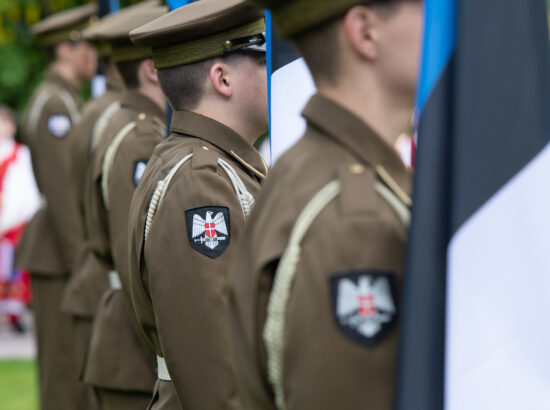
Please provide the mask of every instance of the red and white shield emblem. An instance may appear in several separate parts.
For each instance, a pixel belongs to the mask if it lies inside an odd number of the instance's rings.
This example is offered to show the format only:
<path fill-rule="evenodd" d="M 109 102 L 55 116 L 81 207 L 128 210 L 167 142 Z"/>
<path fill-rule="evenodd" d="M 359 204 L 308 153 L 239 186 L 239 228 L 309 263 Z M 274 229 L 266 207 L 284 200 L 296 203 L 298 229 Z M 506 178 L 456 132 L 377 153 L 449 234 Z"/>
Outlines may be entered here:
<path fill-rule="evenodd" d="M 217 257 L 223 253 L 229 244 L 230 236 L 229 211 L 227 207 L 204 207 L 186 210 L 186 219 L 189 238 L 191 246 L 200 252 L 208 256 L 213 258 Z"/>
<path fill-rule="evenodd" d="M 375 272 L 352 272 L 335 276 L 330 279 L 333 302 L 334 316 L 339 327 L 345 335 L 362 344 L 368 346 L 375 345 L 389 330 L 395 319 L 396 313 L 393 285 L 395 275 Z"/>

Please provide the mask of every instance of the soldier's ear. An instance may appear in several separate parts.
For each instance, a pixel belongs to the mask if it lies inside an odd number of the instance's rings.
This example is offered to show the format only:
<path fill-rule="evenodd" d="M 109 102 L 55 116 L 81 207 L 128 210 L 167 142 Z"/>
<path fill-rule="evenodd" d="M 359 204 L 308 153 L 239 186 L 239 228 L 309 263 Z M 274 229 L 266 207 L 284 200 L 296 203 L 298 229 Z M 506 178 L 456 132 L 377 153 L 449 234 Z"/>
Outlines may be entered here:
<path fill-rule="evenodd" d="M 215 91 L 220 95 L 226 98 L 230 98 L 233 94 L 233 90 L 232 89 L 228 71 L 228 65 L 220 61 L 216 61 L 211 67 L 209 71 L 209 78 L 212 85 Z"/>
<path fill-rule="evenodd" d="M 378 57 L 379 49 L 379 26 L 381 22 L 381 17 L 370 8 L 363 6 L 355 6 L 348 11 L 345 16 L 343 21 L 345 34 L 348 44 L 358 58 L 370 60 L 374 60 Z"/>
<path fill-rule="evenodd" d="M 145 59 L 142 63 L 140 69 L 141 72 L 143 77 L 147 82 L 155 84 L 159 84 L 158 77 L 158 72 L 154 65 L 154 63 L 152 59 Z"/>

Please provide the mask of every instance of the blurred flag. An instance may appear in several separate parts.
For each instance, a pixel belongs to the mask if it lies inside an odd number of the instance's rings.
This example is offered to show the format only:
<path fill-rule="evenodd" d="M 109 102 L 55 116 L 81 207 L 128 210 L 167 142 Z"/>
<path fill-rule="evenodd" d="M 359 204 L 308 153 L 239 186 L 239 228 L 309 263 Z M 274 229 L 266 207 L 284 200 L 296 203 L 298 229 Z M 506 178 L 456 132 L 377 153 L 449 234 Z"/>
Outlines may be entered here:
<path fill-rule="evenodd" d="M 413 218 L 402 314 L 402 340 L 397 402 L 397 410 L 425 410 L 550 409 L 550 253 L 550 147 L 550 110 L 549 47 L 545 0 L 425 0 L 426 23 L 424 53 L 419 95 L 420 121 L 416 164 Z"/>
<path fill-rule="evenodd" d="M 104 94 L 106 90 L 106 79 L 104 75 L 101 71 L 101 67 L 98 67 L 98 74 L 92 79 L 91 88 L 91 93 L 93 98 L 97 98 Z M 98 0 L 98 17 L 102 18 L 112 13 L 116 13 L 120 11 L 120 7 L 119 0 Z"/>
<path fill-rule="evenodd" d="M 196 0 L 167 0 L 167 4 L 169 8 L 169 10 L 174 10 Z"/>
<path fill-rule="evenodd" d="M 271 22 L 270 12 L 266 10 L 266 31 L 268 46 L 267 56 L 270 111 L 270 128 L 272 164 L 302 136 L 306 126 L 305 121 L 301 116 L 301 112 L 309 99 L 315 92 L 315 86 L 304 60 L 297 55 L 290 44 L 280 39 L 277 34 L 275 28 Z"/>

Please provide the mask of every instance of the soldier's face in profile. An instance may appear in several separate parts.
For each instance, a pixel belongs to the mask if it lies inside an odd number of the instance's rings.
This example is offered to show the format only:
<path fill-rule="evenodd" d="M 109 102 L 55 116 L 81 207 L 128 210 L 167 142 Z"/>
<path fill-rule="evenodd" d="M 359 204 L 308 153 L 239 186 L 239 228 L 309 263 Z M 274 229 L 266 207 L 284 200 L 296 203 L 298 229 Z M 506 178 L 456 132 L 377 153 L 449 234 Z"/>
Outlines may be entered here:
<path fill-rule="evenodd" d="M 379 28 L 381 35 L 379 39 L 380 43 L 380 56 L 379 61 L 382 66 L 380 71 L 385 78 L 387 83 L 393 88 L 397 95 L 400 95 L 413 105 L 418 75 L 423 21 L 423 9 L 421 1 L 406 1 L 399 3 L 393 11 L 384 17 L 385 21 Z"/>
<path fill-rule="evenodd" d="M 72 62 L 77 71 L 79 77 L 83 80 L 88 80 L 92 78 L 96 73 L 97 69 L 97 53 L 95 49 L 92 45 L 84 41 L 76 43 L 73 47 L 72 54 Z"/>
<path fill-rule="evenodd" d="M 239 95 L 239 99 L 243 109 L 250 113 L 249 120 L 260 130 L 258 136 L 269 128 L 268 100 L 267 95 L 267 76 L 265 55 L 258 53 L 254 53 L 249 56 L 245 57 L 239 65 L 239 74 L 237 87 Z"/>

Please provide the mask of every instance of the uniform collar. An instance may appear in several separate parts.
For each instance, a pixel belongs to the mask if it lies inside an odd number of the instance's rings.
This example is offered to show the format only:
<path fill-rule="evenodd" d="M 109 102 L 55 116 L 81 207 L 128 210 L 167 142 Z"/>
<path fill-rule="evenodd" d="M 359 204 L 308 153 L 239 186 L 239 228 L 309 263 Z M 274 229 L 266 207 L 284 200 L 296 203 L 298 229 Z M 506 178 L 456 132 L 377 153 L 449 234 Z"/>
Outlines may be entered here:
<path fill-rule="evenodd" d="M 202 139 L 218 147 L 232 157 L 259 178 L 264 179 L 267 174 L 267 167 L 258 151 L 241 136 L 230 128 L 215 120 L 202 115 L 187 111 L 175 111 L 172 118 L 171 131 L 176 134 L 182 134 Z"/>
<path fill-rule="evenodd" d="M 73 97 L 79 100 L 80 99 L 79 94 L 79 90 L 72 84 L 63 78 L 63 77 L 52 70 L 48 70 L 45 76 L 47 81 L 54 83 L 70 92 Z"/>
<path fill-rule="evenodd" d="M 164 116 L 163 110 L 152 100 L 138 91 L 136 90 L 125 90 L 121 98 L 121 107 L 150 115 L 155 116 L 162 120 Z"/>
<path fill-rule="evenodd" d="M 411 191 L 410 173 L 396 151 L 371 128 L 362 120 L 346 109 L 335 102 L 317 93 L 309 101 L 302 113 L 309 125 L 320 130 L 337 144 L 342 146 L 363 162 L 372 166 L 379 175 L 382 168 L 398 184 L 403 191 L 407 193 Z"/>

